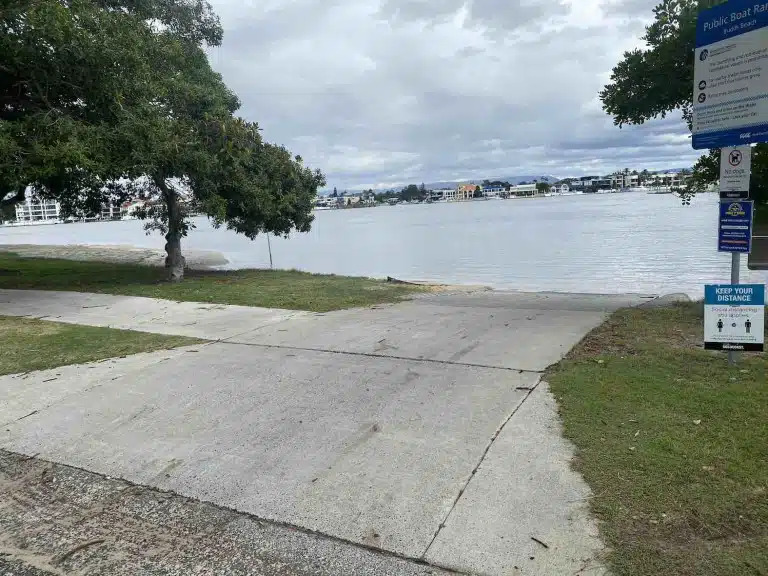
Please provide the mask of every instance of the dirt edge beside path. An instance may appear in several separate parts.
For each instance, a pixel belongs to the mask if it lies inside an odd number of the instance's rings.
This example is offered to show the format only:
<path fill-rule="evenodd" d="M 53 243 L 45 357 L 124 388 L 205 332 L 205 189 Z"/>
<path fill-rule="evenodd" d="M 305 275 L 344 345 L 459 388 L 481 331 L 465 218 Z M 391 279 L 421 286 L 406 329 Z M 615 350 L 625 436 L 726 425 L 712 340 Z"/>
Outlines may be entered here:
<path fill-rule="evenodd" d="M 448 575 L 453 573 L 417 562 L 382 553 L 338 540 L 267 522 L 220 507 L 65 466 L 0 450 L 0 573 L 18 576 L 81 575 L 193 575 L 327 576 L 344 574 L 394 576 Z"/>

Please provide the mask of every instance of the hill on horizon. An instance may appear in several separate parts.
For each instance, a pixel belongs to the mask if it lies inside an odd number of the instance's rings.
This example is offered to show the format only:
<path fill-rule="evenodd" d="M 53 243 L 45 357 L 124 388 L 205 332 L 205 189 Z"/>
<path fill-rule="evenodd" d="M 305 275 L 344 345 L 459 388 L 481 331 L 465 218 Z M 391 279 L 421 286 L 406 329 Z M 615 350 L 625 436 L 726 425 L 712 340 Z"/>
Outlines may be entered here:
<path fill-rule="evenodd" d="M 534 180 L 541 182 L 553 182 L 561 179 L 552 175 L 514 175 L 516 176 L 487 177 L 476 179 L 466 179 L 460 180 L 425 183 L 426 188 L 440 188 L 453 187 L 462 183 L 479 184 L 486 180 L 507 182 L 513 185 L 519 184 L 522 182 L 531 182 Z"/>
<path fill-rule="evenodd" d="M 567 177 L 560 177 L 549 174 L 550 175 L 520 175 L 496 177 L 488 177 L 473 179 L 466 179 L 446 181 L 426 182 L 423 184 L 429 189 L 453 188 L 459 184 L 465 183 L 474 184 L 479 184 L 486 180 L 507 182 L 513 185 L 519 184 L 523 182 L 531 182 L 534 180 L 551 183 L 559 181 Z M 652 174 L 661 173 L 677 173 L 685 169 L 689 170 L 692 168 L 669 168 L 671 169 L 651 171 Z M 365 189 L 346 189 L 347 195 L 362 193 Z M 319 192 L 320 196 L 326 196 L 332 193 L 333 187 Z M 401 186 L 392 188 L 398 191 L 405 186 Z M 378 189 L 374 192 L 383 192 L 388 189 Z M 413 184 L 420 185 L 420 182 L 412 182 Z M 568 176 L 576 178 L 579 176 Z M 341 189 L 338 194 L 342 194 Z"/>

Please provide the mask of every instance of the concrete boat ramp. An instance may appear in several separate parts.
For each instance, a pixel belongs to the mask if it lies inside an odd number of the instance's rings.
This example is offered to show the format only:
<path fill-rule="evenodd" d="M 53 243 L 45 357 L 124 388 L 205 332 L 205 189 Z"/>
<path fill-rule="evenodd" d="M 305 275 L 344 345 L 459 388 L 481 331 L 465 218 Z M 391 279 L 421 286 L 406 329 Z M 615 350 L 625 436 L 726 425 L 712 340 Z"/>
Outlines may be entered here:
<path fill-rule="evenodd" d="M 597 526 L 588 513 L 589 488 L 569 466 L 573 448 L 562 438 L 555 402 L 540 374 L 617 308 L 644 303 L 644 297 L 485 292 L 433 294 L 398 304 L 323 314 L 174 302 L 108 295 L 1 290 L 0 314 L 199 337 L 211 341 L 195 346 L 0 379 L 0 448 L 163 490 L 242 512 L 278 527 L 295 527 L 328 541 L 328 558 L 340 558 L 346 548 L 383 551 L 384 574 L 411 574 L 404 567 L 496 576 L 509 575 L 605 574 Z"/>

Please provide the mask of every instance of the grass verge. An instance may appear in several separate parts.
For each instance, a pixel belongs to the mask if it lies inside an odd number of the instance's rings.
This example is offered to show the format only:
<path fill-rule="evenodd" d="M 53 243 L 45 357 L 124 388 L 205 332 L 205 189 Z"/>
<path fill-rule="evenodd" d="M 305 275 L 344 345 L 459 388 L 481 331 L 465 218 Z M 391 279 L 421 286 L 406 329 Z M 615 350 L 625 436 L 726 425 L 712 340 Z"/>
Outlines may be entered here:
<path fill-rule="evenodd" d="M 191 338 L 144 333 L 129 331 L 58 323 L 26 318 L 0 316 L 0 375 L 33 371 L 127 355 L 194 344 L 201 341 Z"/>
<path fill-rule="evenodd" d="M 724 354 L 701 350 L 703 311 L 699 303 L 666 309 L 637 309 L 620 311 L 592 333 L 562 362 L 549 370 L 548 379 L 559 403 L 566 434 L 577 446 L 576 466 L 593 489 L 591 505 L 611 550 L 610 561 L 617 576 L 700 575 L 768 575 L 768 362 L 765 356 L 744 356 L 735 368 L 729 368 Z"/>
<path fill-rule="evenodd" d="M 165 271 L 161 268 L 127 264 L 91 262 L 34 258 L 23 258 L 11 253 L 1 253 L 0 258 L 0 288 L 83 291 L 160 298 L 175 300 L 315 311 L 320 312 L 400 301 L 415 293 L 426 291 L 426 287 L 391 283 L 365 278 L 313 274 L 296 271 L 262 270 L 212 271 L 188 271 L 182 283 L 169 283 L 164 281 Z"/>

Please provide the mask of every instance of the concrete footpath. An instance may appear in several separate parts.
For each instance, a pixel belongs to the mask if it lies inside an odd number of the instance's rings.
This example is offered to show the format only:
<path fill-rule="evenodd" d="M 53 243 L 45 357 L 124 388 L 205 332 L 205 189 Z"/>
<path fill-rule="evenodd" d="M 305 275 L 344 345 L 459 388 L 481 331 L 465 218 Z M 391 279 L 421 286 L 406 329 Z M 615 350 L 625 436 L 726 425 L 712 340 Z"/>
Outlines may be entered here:
<path fill-rule="evenodd" d="M 378 549 L 399 557 L 471 574 L 601 574 L 602 544 L 587 512 L 589 489 L 569 467 L 572 448 L 562 439 L 554 401 L 540 375 L 616 308 L 644 303 L 643 297 L 491 292 L 429 295 L 399 304 L 321 314 L 169 302 L 115 296 L 0 290 L 0 315 L 25 315 L 60 321 L 195 336 L 215 342 L 173 351 L 147 354 L 95 364 L 0 378 L 0 448 L 155 487 L 331 537 L 336 541 Z"/>

